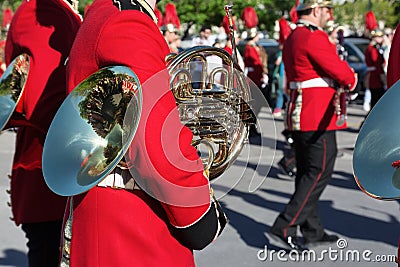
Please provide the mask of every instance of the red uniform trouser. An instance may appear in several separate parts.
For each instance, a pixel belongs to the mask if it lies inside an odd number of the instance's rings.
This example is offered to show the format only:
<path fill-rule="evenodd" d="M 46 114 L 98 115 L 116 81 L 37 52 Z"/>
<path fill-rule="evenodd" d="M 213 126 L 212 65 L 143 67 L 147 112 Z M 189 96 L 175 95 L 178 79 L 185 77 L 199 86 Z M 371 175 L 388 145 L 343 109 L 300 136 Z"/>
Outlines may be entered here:
<path fill-rule="evenodd" d="M 297 171 L 295 183 L 295 191 L 285 209 L 278 217 L 271 228 L 271 232 L 285 238 L 288 236 L 296 236 L 297 226 L 299 226 L 304 238 L 306 242 L 312 242 L 320 239 L 324 233 L 324 229 L 320 221 L 318 210 L 318 200 L 324 189 L 325 189 L 331 178 L 337 153 L 336 132 L 332 131 L 302 132 L 294 131 L 293 136 L 296 154 L 296 165 Z"/>

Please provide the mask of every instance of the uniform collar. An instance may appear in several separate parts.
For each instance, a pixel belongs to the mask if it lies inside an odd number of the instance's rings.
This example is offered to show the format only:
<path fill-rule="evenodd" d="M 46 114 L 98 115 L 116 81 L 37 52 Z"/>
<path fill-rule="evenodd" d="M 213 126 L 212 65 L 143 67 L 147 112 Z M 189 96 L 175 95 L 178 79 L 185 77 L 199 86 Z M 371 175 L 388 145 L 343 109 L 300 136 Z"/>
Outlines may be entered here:
<path fill-rule="evenodd" d="M 122 10 L 138 10 L 148 15 L 155 23 L 157 26 L 157 18 L 151 6 L 144 0 L 113 0 L 113 4 L 121 11 Z"/>
<path fill-rule="evenodd" d="M 312 22 L 304 19 L 299 19 L 297 23 L 297 26 L 302 26 L 313 29 L 314 30 L 318 29 L 319 30 L 323 30 L 322 28 L 316 25 Z"/>

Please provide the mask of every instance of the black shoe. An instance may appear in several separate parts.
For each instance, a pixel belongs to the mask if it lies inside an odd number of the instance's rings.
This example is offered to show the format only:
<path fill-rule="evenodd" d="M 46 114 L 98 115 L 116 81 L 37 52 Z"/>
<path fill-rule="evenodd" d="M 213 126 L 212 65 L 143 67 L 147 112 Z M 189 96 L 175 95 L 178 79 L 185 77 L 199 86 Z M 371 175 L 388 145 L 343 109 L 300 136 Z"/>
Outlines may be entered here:
<path fill-rule="evenodd" d="M 306 239 L 305 243 L 308 245 L 317 245 L 333 243 L 338 241 L 339 239 L 340 238 L 336 235 L 330 235 L 326 233 L 324 233 L 324 234 L 320 239 L 313 241 L 307 241 Z"/>
<path fill-rule="evenodd" d="M 297 237 L 295 236 L 289 236 L 285 238 L 271 233 L 269 233 L 269 236 L 277 242 L 284 248 L 286 249 L 293 250 L 302 251 L 307 250 L 309 249 L 305 247 L 299 242 Z"/>

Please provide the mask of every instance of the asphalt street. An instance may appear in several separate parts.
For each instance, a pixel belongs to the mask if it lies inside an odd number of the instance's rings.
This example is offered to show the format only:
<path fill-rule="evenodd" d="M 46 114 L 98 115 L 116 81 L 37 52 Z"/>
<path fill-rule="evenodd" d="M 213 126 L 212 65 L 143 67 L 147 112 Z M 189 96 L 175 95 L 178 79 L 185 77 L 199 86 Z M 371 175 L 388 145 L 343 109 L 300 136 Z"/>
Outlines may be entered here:
<path fill-rule="evenodd" d="M 358 128 L 365 115 L 361 105 L 352 104 L 349 108 L 348 119 L 349 128 L 337 133 L 339 151 L 332 180 L 322 195 L 319 204 L 320 212 L 326 231 L 340 236 L 340 243 L 310 247 L 310 251 L 304 255 L 283 250 L 278 244 L 272 241 L 268 235 L 269 230 L 279 212 L 283 210 L 293 191 L 294 183 L 292 178 L 282 173 L 276 164 L 282 156 L 285 140 L 282 134 L 283 122 L 281 118 L 273 118 L 267 106 L 262 108 L 259 115 L 259 122 L 262 133 L 261 143 L 253 139 L 243 147 L 243 151 L 235 162 L 223 175 L 212 182 L 215 193 L 220 200 L 230 221 L 223 233 L 217 240 L 202 251 L 194 251 L 197 267 L 220 266 L 238 267 L 245 266 L 372 266 L 395 266 L 394 257 L 397 253 L 397 244 L 400 233 L 399 217 L 400 213 L 398 201 L 378 201 L 368 196 L 359 189 L 353 177 L 352 166 L 352 154 L 358 132 Z M 11 211 L 7 203 L 9 196 L 5 191 L 10 188 L 7 176 L 10 172 L 14 148 L 15 134 L 5 130 L 0 137 L 0 266 L 28 267 L 26 257 L 26 241 L 22 230 L 11 221 Z"/>

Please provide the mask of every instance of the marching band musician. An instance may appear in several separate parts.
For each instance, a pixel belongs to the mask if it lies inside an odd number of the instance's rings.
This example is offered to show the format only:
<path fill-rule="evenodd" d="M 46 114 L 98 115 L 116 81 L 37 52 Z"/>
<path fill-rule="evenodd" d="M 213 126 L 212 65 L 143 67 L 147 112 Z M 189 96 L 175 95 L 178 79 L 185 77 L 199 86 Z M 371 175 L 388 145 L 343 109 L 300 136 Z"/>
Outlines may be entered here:
<path fill-rule="evenodd" d="M 180 27 L 180 21 L 178 16 L 177 13 L 175 5 L 172 3 L 167 3 L 165 7 L 165 14 L 163 18 L 163 26 L 160 28 L 170 49 L 171 54 L 172 53 L 176 53 L 176 54 L 180 52 L 176 42 L 177 38 L 181 38 L 178 35 L 178 31 Z"/>
<path fill-rule="evenodd" d="M 124 189 L 115 189 L 112 184 L 94 187 L 85 193 L 73 197 L 72 226 L 72 234 L 70 254 L 65 260 L 72 266 L 172 266 L 194 266 L 193 249 L 202 249 L 216 239 L 224 227 L 224 223 L 220 223 L 219 218 L 225 217 L 223 211 L 210 197 L 210 185 L 196 150 L 191 144 L 192 134 L 189 129 L 181 124 L 173 95 L 169 88 L 169 77 L 164 59 L 169 52 L 168 46 L 156 25 L 154 11 L 156 0 L 95 0 L 87 14 L 74 42 L 67 70 L 67 87 L 69 93 L 87 77 L 103 67 L 114 65 L 121 65 L 131 68 L 138 77 L 143 88 L 143 107 L 137 131 L 127 154 L 135 174 L 133 179 L 139 179 L 148 185 L 150 189 L 168 197 L 171 193 L 161 185 L 166 182 L 178 187 L 173 197 L 178 197 L 188 201 L 196 201 L 198 205 L 175 205 L 151 196 L 142 188 L 124 185 Z M 162 136 L 168 134 L 168 143 L 163 143 Z M 114 182 L 122 176 L 110 174 Z M 161 72 L 162 78 L 152 79 L 154 75 Z M 179 166 L 180 162 L 184 162 L 184 166 Z"/>
<path fill-rule="evenodd" d="M 266 90 L 265 86 L 268 84 L 268 56 L 264 48 L 258 44 L 259 38 L 258 29 L 257 31 L 258 20 L 257 13 L 253 7 L 248 6 L 243 10 L 242 15 L 242 19 L 244 20 L 247 31 L 247 42 L 244 49 L 243 56 L 244 63 L 245 67 L 245 72 L 248 78 L 261 90 L 263 89 Z M 250 127 L 250 137 L 260 137 L 261 135 L 258 130 L 256 125 L 252 124 Z M 260 106 L 254 106 L 253 108 L 255 115 L 259 115 L 258 114 L 261 108 Z"/>
<path fill-rule="evenodd" d="M 258 18 L 255 9 L 252 7 L 246 7 L 243 11 L 242 17 L 245 21 L 245 24 L 248 29 L 247 34 L 247 42 L 243 53 L 245 67 L 247 68 L 247 76 L 261 89 L 263 85 L 268 84 L 268 70 L 267 65 L 268 57 L 266 52 L 263 47 L 258 45 L 259 36 L 257 28 L 258 22 Z"/>
<path fill-rule="evenodd" d="M 372 38 L 365 52 L 365 59 L 367 67 L 368 72 L 365 78 L 367 85 L 366 87 L 370 89 L 371 93 L 371 101 L 370 108 L 371 110 L 381 97 L 382 97 L 386 90 L 386 75 L 384 69 L 384 64 L 385 62 L 383 54 L 383 46 L 382 48 L 383 40 L 383 31 L 379 29 L 376 29 L 371 31 Z"/>
<path fill-rule="evenodd" d="M 337 153 L 336 130 L 346 127 L 346 124 L 341 127 L 336 126 L 337 117 L 333 102 L 336 91 L 333 81 L 353 91 L 357 81 L 356 76 L 348 64 L 340 59 L 323 28 L 331 17 L 332 2 L 320 0 L 304 0 L 297 8 L 297 13 L 299 18 L 297 26 L 288 37 L 283 48 L 283 57 L 290 93 L 290 100 L 287 106 L 287 115 L 286 122 L 294 140 L 297 171 L 295 181 L 295 190 L 288 204 L 275 221 L 271 229 L 270 236 L 288 249 L 301 250 L 307 249 L 307 246 L 317 243 L 335 242 L 339 236 L 326 234 L 320 220 L 318 212 L 318 200 L 331 178 Z M 305 244 L 300 243 L 296 235 L 298 226 L 304 238 Z"/>
<path fill-rule="evenodd" d="M 16 110 L 6 127 L 18 127 L 15 152 L 12 168 L 11 181 L 11 196 L 12 212 L 16 225 L 21 225 L 28 240 L 28 259 L 30 267 L 54 267 L 59 265 L 60 247 L 60 236 L 65 208 L 66 198 L 57 195 L 48 188 L 43 178 L 41 161 L 44 142 L 50 124 L 58 108 L 66 96 L 65 91 L 66 86 L 64 61 L 66 61 L 76 33 L 81 23 L 81 17 L 67 1 L 59 0 L 24 0 L 17 10 L 11 23 L 6 42 L 5 55 L 7 65 L 20 54 L 25 53 L 30 56 L 30 65 L 28 78 L 21 99 L 18 103 Z"/>
<path fill-rule="evenodd" d="M 223 48 L 226 51 L 231 55 L 233 55 L 232 37 L 230 33 L 230 29 L 229 20 L 227 16 L 224 16 L 223 20 L 221 24 L 227 36 L 226 42 Z M 237 48 L 236 49 L 237 62 L 240 67 L 243 72 L 245 67 L 244 63 L 243 58 Z M 239 43 L 240 39 L 239 35 L 236 31 L 236 25 L 232 19 L 233 23 L 234 33 L 234 41 L 236 46 Z"/>

